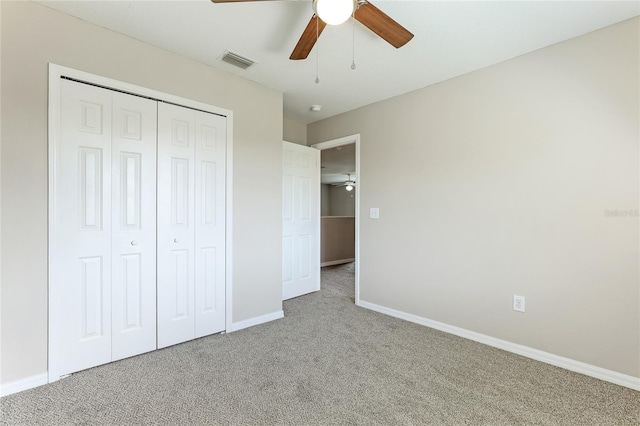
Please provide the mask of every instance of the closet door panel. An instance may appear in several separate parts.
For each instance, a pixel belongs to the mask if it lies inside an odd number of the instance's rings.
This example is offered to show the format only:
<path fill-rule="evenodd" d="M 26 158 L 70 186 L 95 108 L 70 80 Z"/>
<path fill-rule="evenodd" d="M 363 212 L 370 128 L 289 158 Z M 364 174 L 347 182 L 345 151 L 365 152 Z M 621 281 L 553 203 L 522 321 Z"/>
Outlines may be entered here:
<path fill-rule="evenodd" d="M 111 124 L 112 92 L 107 90 L 62 79 L 60 114 L 61 127 L 54 154 L 53 192 L 50 267 L 50 378 L 56 379 L 64 375 L 111 361 L 111 196 Z"/>
<path fill-rule="evenodd" d="M 226 117 L 196 111 L 196 119 L 195 220 L 195 288 L 196 338 L 223 331 L 225 327 L 225 200 L 226 158 Z"/>
<path fill-rule="evenodd" d="M 195 338 L 194 281 L 195 243 L 195 111 L 163 103 L 158 103 L 158 140 L 157 237 L 158 347 L 162 348 Z"/>
<path fill-rule="evenodd" d="M 112 222 L 113 226 L 112 241 L 112 361 L 154 350 L 156 346 L 156 155 L 157 133 L 157 102 L 149 99 L 113 92 L 112 171 Z"/>

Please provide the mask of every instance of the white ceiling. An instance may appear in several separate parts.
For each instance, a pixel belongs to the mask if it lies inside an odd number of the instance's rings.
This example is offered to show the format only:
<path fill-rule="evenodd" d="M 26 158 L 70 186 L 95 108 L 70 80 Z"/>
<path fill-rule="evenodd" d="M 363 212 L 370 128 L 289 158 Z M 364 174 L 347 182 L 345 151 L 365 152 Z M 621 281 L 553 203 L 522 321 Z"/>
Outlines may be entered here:
<path fill-rule="evenodd" d="M 288 57 L 312 15 L 311 0 L 272 1 L 214 4 L 208 0 L 180 1 L 39 1 L 42 4 L 88 21 L 282 91 L 284 95 L 284 117 L 304 123 L 309 123 L 463 74 L 612 24 L 640 14 L 639 1 L 444 1 L 372 1 L 379 8 L 415 34 L 414 40 L 397 50 L 357 22 L 355 30 L 356 71 L 351 70 L 353 26 L 350 22 L 337 27 L 328 26 L 306 61 L 290 61 Z M 257 64 L 244 71 L 216 59 L 227 49 L 255 60 Z M 319 48 L 319 85 L 314 82 L 316 75 L 316 48 Z M 310 112 L 311 104 L 322 105 L 322 112 Z"/>

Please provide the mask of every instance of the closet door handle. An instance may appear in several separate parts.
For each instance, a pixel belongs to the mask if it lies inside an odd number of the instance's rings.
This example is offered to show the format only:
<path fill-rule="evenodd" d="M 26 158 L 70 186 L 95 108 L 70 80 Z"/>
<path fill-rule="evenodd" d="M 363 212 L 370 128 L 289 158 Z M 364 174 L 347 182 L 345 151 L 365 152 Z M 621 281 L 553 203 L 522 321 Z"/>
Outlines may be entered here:
<path fill-rule="evenodd" d="M 179 241 L 179 239 L 178 238 L 174 238 L 173 242 L 174 240 L 174 243 L 178 243 Z"/>
<path fill-rule="evenodd" d="M 138 241 L 136 240 L 132 240 L 130 244 L 133 246 L 134 246 L 138 245 Z"/>

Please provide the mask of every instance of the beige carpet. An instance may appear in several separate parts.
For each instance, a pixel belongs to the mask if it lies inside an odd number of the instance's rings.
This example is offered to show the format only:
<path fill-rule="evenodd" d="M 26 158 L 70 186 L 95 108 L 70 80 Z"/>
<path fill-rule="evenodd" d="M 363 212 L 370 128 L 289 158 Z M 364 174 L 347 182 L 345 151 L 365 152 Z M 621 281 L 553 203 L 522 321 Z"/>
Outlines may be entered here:
<path fill-rule="evenodd" d="M 323 268 L 323 291 L 284 302 L 285 319 L 226 335 L 213 336 L 81 372 L 59 382 L 0 399 L 1 425 L 119 424 L 216 425 L 598 425 L 640 425 L 640 393 L 541 363 L 464 339 L 356 307 L 353 303 L 353 265 Z"/>

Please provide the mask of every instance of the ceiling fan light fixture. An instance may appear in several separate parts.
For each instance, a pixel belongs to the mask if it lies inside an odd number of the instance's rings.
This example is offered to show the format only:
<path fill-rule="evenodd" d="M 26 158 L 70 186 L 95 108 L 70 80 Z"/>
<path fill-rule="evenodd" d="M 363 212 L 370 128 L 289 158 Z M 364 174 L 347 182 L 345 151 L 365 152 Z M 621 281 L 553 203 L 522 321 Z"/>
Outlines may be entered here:
<path fill-rule="evenodd" d="M 352 191 L 354 187 L 350 184 L 348 184 L 345 189 L 348 191 Z"/>
<path fill-rule="evenodd" d="M 317 16 L 328 25 L 339 25 L 343 23 L 353 14 L 355 7 L 355 0 L 314 0 L 314 10 Z"/>

